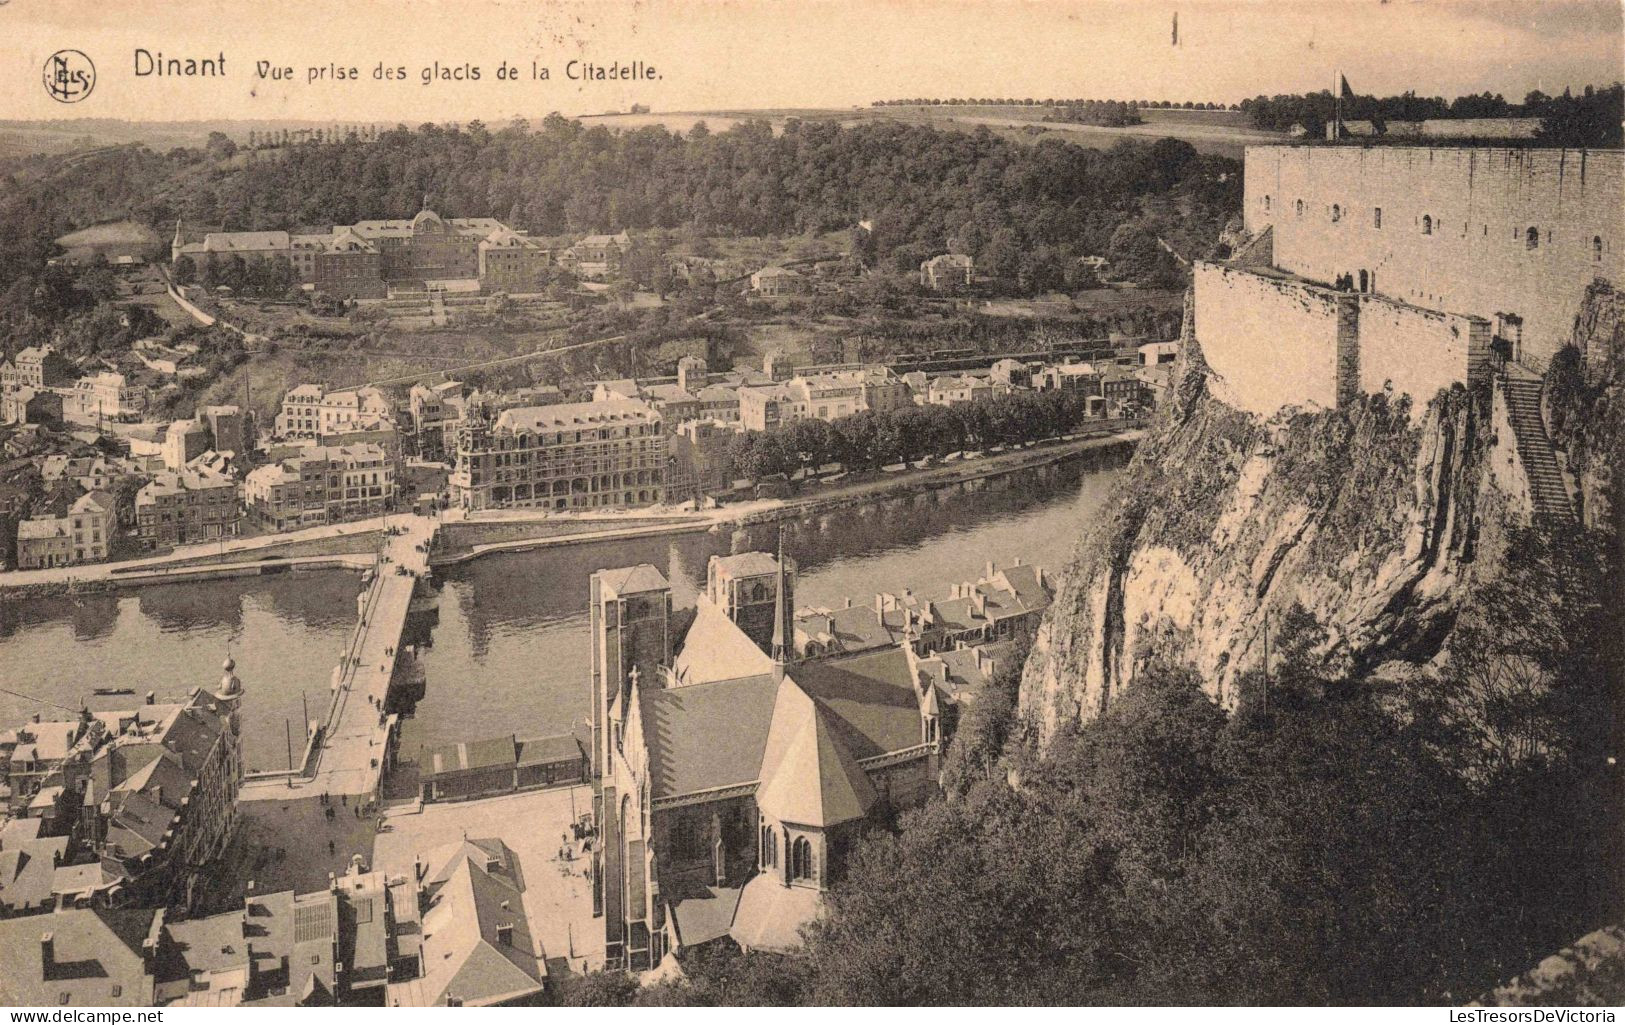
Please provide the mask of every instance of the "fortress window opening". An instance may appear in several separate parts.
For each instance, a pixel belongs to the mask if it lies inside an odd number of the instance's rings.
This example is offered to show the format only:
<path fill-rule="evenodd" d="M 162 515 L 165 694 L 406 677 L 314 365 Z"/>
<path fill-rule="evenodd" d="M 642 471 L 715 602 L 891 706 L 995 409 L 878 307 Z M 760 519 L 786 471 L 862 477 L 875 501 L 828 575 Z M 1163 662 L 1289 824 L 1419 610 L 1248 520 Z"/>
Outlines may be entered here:
<path fill-rule="evenodd" d="M 1424 215 L 1422 219 L 1422 234 L 1427 235 L 1431 235 L 1433 231 L 1433 222 L 1430 215 Z"/>
<path fill-rule="evenodd" d="M 1603 243 L 1600 236 L 1594 236 L 1592 240 L 1592 256 L 1593 262 L 1601 262 L 1603 257 Z"/>
<path fill-rule="evenodd" d="M 1272 202 L 1270 196 L 1266 194 L 1263 198 L 1263 206 L 1265 211 L 1267 212 L 1271 210 Z"/>
<path fill-rule="evenodd" d="M 1339 204 L 1333 204 L 1331 208 L 1331 220 L 1334 224 L 1341 220 L 1341 209 Z"/>
<path fill-rule="evenodd" d="M 1531 226 L 1526 230 L 1526 248 L 1530 250 L 1538 249 L 1539 244 L 1539 232 L 1538 228 Z"/>
<path fill-rule="evenodd" d="M 1302 216 L 1304 208 L 1303 200 L 1299 199 L 1295 201 L 1295 214 L 1300 217 Z"/>
<path fill-rule="evenodd" d="M 1379 229 L 1382 227 L 1382 207 L 1375 207 L 1373 215 L 1373 227 Z"/>

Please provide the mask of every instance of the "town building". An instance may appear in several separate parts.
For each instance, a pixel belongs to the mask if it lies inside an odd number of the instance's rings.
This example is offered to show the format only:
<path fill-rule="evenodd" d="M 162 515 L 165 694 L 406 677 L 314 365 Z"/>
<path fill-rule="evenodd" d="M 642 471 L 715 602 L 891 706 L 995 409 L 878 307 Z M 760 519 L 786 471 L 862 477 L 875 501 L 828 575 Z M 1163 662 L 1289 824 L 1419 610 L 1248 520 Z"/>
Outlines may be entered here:
<path fill-rule="evenodd" d="M 958 375 L 943 375 L 930 379 L 926 396 L 927 403 L 933 405 L 952 405 L 969 402 L 984 401 L 993 397 L 999 392 L 990 378 L 972 374 Z"/>
<path fill-rule="evenodd" d="M 599 234 L 587 236 L 561 253 L 559 257 L 559 265 L 580 279 L 592 281 L 603 281 L 618 275 L 623 261 L 633 244 L 624 230 L 614 235 Z"/>
<path fill-rule="evenodd" d="M 420 796 L 425 802 L 451 800 L 566 784 L 578 784 L 587 781 L 589 767 L 585 742 L 571 733 L 526 739 L 510 734 L 501 737 L 442 745 L 425 749 L 418 759 Z"/>
<path fill-rule="evenodd" d="M 101 421 L 135 416 L 145 411 L 149 398 L 148 389 L 130 384 L 122 373 L 105 371 L 87 375 L 75 381 L 71 390 L 65 393 L 63 401 L 63 417 L 73 423 L 94 424 Z"/>
<path fill-rule="evenodd" d="M 755 272 L 750 277 L 750 286 L 752 291 L 764 297 L 803 295 L 811 291 L 811 282 L 804 276 L 795 270 L 778 266 L 769 266 Z"/>
<path fill-rule="evenodd" d="M 0 973 L 0 1003 L 15 1007 L 151 1007 L 154 1003 L 154 975 L 158 943 L 165 914 L 163 910 L 98 908 L 93 910 L 62 910 L 50 914 L 0 920 L 0 950 L 7 951 L 7 970 Z"/>
<path fill-rule="evenodd" d="M 870 603 L 856 604 L 848 600 L 839 608 L 805 608 L 795 614 L 794 645 L 798 658 L 815 659 L 886 649 L 902 644 L 921 656 L 958 647 L 1000 641 L 1034 633 L 1053 596 L 1053 581 L 1040 567 L 1017 561 L 1003 569 L 989 561 L 981 578 L 954 585 L 945 597 L 929 600 L 906 589 L 899 594 L 878 593 Z"/>
<path fill-rule="evenodd" d="M 920 266 L 920 282 L 923 287 L 936 292 L 952 292 L 964 290 L 974 283 L 974 260 L 969 255 L 949 253 L 938 255 L 923 262 Z"/>
<path fill-rule="evenodd" d="M 210 449 L 209 429 L 197 418 L 173 421 L 165 431 L 161 449 L 164 468 L 172 473 L 181 473 L 196 459 Z"/>
<path fill-rule="evenodd" d="M 392 881 L 379 872 L 367 872 L 358 854 L 345 874 L 332 876 L 326 889 L 305 893 L 286 891 L 260 895 L 251 882 L 241 910 L 164 924 L 154 961 L 154 1003 L 164 1006 L 252 1007 L 381 1006 L 391 979 L 414 976 L 420 969 L 421 936 L 414 888 L 404 879 Z"/>
<path fill-rule="evenodd" d="M 16 387 L 28 387 L 39 389 L 63 387 L 71 382 L 72 365 L 50 345 L 35 347 L 25 347 L 17 353 L 15 360 L 0 366 L 0 385 L 8 389 Z"/>
<path fill-rule="evenodd" d="M 451 500 L 467 510 L 512 507 L 563 509 L 621 507 L 661 503 L 665 498 L 666 446 L 660 415 L 646 403 L 624 400 L 507 409 L 493 419 L 470 419 L 457 436 L 456 467 L 450 478 Z"/>
<path fill-rule="evenodd" d="M 320 439 L 351 432 L 374 429 L 392 420 L 393 406 L 381 390 L 373 387 L 328 391 L 320 384 L 301 384 L 285 393 L 275 424 L 275 432 L 279 437 Z"/>
<path fill-rule="evenodd" d="M 23 570 L 65 566 L 72 563 L 72 542 L 68 533 L 66 521 L 58 516 L 21 520 L 17 526 L 16 550 L 18 568 Z"/>
<path fill-rule="evenodd" d="M 243 688 L 228 657 L 221 680 L 212 692 L 195 687 L 186 701 L 171 705 L 142 705 L 119 719 L 92 756 L 80 808 L 85 839 L 98 858 L 89 883 L 57 881 L 58 890 L 81 903 L 156 903 L 190 906 L 201 896 L 217 858 L 225 851 L 236 825 L 236 799 L 243 772 L 238 709 Z"/>
<path fill-rule="evenodd" d="M 385 1004 L 392 1007 L 493 1006 L 535 1005 L 545 992 L 548 976 L 547 955 L 526 911 L 524 897 L 527 887 L 514 852 L 498 838 L 469 838 L 426 852 L 417 859 L 411 876 L 394 885 L 405 892 L 395 900 L 401 956 L 387 986 Z"/>
<path fill-rule="evenodd" d="M 259 528 L 278 532 L 363 518 L 384 513 L 394 507 L 396 495 L 395 463 L 379 445 L 365 443 L 339 446 L 315 446 L 304 449 L 301 454 L 256 468 L 243 480 L 242 497 L 250 522 Z"/>
<path fill-rule="evenodd" d="M 56 870 L 65 862 L 72 840 L 70 836 L 41 834 L 46 818 L 25 816 L 0 820 L 0 917 L 48 913 L 56 907 L 54 888 Z"/>
<path fill-rule="evenodd" d="M 727 490 L 733 484 L 734 474 L 731 445 L 740 432 L 738 422 L 730 423 L 715 419 L 694 419 L 680 423 L 668 439 L 668 466 L 666 492 L 668 499 L 674 502 L 696 500 L 701 496 Z"/>
<path fill-rule="evenodd" d="M 242 524 L 237 483 L 229 477 L 188 471 L 160 473 L 138 491 L 135 501 L 137 533 L 143 547 L 173 546 L 238 536 Z"/>
<path fill-rule="evenodd" d="M 740 422 L 746 430 L 764 431 L 798 419 L 836 420 L 866 410 L 881 411 L 906 407 L 914 403 L 913 393 L 906 382 L 884 367 L 874 366 L 807 375 L 798 374 L 782 384 L 740 388 Z"/>
<path fill-rule="evenodd" d="M 107 492 L 91 491 L 76 499 L 64 517 L 42 517 L 20 520 L 17 529 L 17 559 L 19 569 L 50 568 L 106 560 L 116 526 L 115 501 Z"/>
<path fill-rule="evenodd" d="M 672 651 L 669 584 L 649 565 L 600 571 L 590 579 L 595 805 L 602 841 L 594 851 L 594 908 L 604 916 L 608 965 L 630 971 L 649 970 L 670 952 L 727 937 L 748 950 L 788 951 L 800 944 L 799 928 L 819 915 L 825 890 L 843 875 L 846 856 L 869 823 L 891 811 L 921 804 L 935 788 L 941 737 L 937 694 L 919 687 L 911 652 L 902 645 L 848 659 L 796 663 L 790 650 L 787 562 L 780 558 L 771 652 L 764 652 L 722 608 L 702 596 L 681 651 Z"/>

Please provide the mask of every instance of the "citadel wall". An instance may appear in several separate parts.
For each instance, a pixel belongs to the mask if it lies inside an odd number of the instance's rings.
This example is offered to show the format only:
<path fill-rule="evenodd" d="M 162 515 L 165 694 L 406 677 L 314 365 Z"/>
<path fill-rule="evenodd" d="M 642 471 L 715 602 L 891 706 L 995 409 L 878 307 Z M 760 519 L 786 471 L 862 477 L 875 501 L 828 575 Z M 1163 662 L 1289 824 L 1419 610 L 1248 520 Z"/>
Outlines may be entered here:
<path fill-rule="evenodd" d="M 1487 381 L 1490 370 L 1490 323 L 1482 318 L 1433 311 L 1368 295 L 1360 297 L 1358 340 L 1358 392 L 1379 393 L 1390 387 L 1394 393 L 1411 395 L 1415 415 L 1439 390 L 1455 384 Z"/>
<path fill-rule="evenodd" d="M 1353 307 L 1359 297 L 1280 276 L 1227 267 L 1218 263 L 1200 262 L 1195 267 L 1194 331 L 1212 375 L 1215 394 L 1229 405 L 1266 417 L 1287 404 L 1337 406 L 1339 310 Z"/>
<path fill-rule="evenodd" d="M 1192 328 L 1212 375 L 1213 393 L 1228 404 L 1266 418 L 1288 405 L 1333 409 L 1362 393 L 1385 392 L 1411 396 L 1414 419 L 1440 389 L 1489 379 L 1491 324 L 1482 318 L 1425 309 L 1378 296 L 1331 289 L 1276 271 L 1238 268 L 1210 261 L 1196 264 Z"/>
<path fill-rule="evenodd" d="M 1330 284 L 1346 274 L 1358 288 L 1428 309 L 1476 315 L 1491 322 L 1493 332 L 1514 341 L 1517 359 L 1539 370 L 1568 339 L 1585 289 L 1596 278 L 1625 281 L 1625 254 L 1619 200 L 1625 185 L 1625 153 L 1617 151 L 1386 146 L 1275 146 L 1247 148 L 1244 215 L 1247 229 L 1255 235 L 1272 227 L 1273 265 L 1312 281 Z"/>

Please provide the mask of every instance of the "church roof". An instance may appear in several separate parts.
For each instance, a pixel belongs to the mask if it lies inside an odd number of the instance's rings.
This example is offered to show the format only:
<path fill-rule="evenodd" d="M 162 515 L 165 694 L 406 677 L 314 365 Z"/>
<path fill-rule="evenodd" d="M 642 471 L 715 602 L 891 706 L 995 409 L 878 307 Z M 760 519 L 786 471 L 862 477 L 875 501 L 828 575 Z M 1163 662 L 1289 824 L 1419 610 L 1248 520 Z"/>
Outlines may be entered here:
<path fill-rule="evenodd" d="M 776 687 L 770 675 L 766 675 L 665 689 L 640 688 L 643 735 L 648 751 L 652 798 L 667 798 L 730 786 L 752 784 L 758 779 L 768 730 L 772 717 Z"/>
<path fill-rule="evenodd" d="M 764 751 L 756 802 L 762 813 L 780 821 L 825 828 L 864 817 L 879 797 L 823 707 L 795 682 L 786 678 L 778 688 L 772 722 Z"/>
<path fill-rule="evenodd" d="M 858 656 L 792 665 L 788 674 L 829 713 L 852 755 L 861 759 L 914 747 L 923 742 L 919 706 L 913 673 L 905 650 L 901 645 Z"/>
<path fill-rule="evenodd" d="M 696 617 L 687 634 L 683 648 L 673 661 L 673 671 L 678 687 L 772 673 L 774 662 L 728 616 L 725 611 L 701 596 L 696 603 Z"/>

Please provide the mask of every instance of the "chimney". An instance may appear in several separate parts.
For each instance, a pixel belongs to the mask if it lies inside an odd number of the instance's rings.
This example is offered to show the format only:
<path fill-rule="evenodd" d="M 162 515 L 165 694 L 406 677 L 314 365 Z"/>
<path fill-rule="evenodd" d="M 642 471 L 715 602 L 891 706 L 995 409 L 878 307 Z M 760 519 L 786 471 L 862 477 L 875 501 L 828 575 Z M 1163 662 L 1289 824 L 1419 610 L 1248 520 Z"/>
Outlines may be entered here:
<path fill-rule="evenodd" d="M 853 602 L 850 596 L 848 596 L 843 599 L 843 609 L 849 609 L 853 606 Z"/>
<path fill-rule="evenodd" d="M 145 696 L 145 704 L 149 706 L 155 704 L 155 691 L 148 691 Z"/>
<path fill-rule="evenodd" d="M 53 973 L 55 960 L 54 953 L 54 933 L 46 932 L 40 936 L 41 974 L 42 980 L 50 979 Z"/>
<path fill-rule="evenodd" d="M 984 581 L 992 579 L 995 574 L 995 563 L 990 560 L 985 563 Z"/>

